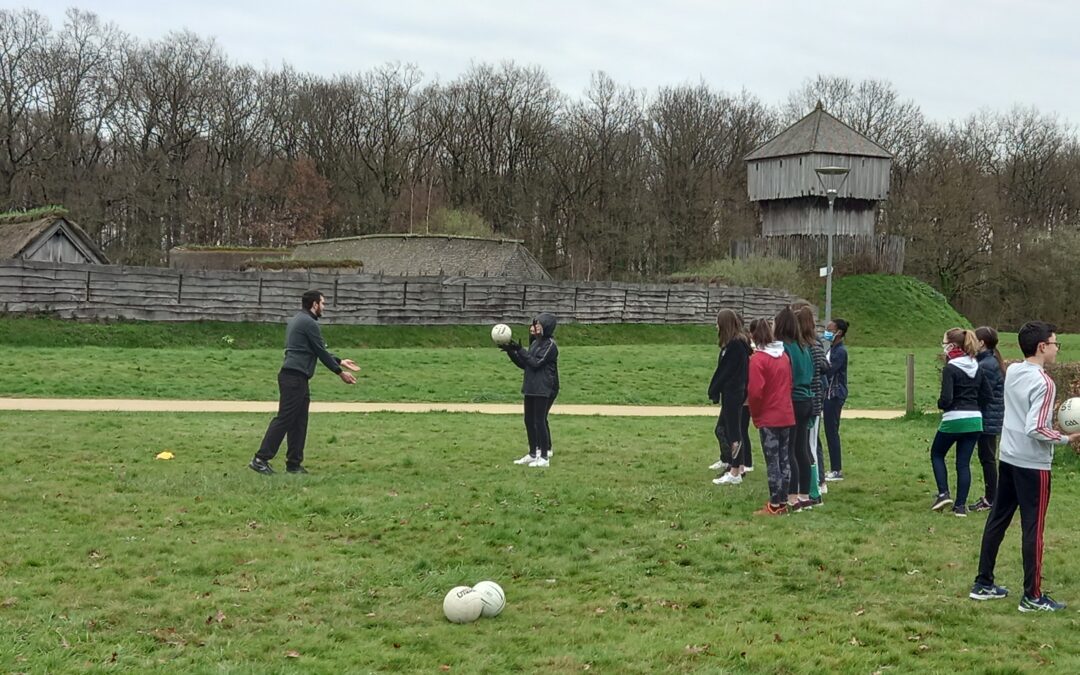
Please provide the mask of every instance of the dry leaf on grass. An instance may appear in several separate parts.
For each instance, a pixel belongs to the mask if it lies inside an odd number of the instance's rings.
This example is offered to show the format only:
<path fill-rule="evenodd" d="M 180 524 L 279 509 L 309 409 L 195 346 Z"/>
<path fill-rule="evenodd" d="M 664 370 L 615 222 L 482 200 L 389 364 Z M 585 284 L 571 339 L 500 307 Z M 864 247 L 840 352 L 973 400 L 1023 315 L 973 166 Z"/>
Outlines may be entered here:
<path fill-rule="evenodd" d="M 300 653 L 298 651 L 294 650 L 290 650 L 285 653 L 285 657 L 288 658 L 298 658 L 300 657 Z"/>

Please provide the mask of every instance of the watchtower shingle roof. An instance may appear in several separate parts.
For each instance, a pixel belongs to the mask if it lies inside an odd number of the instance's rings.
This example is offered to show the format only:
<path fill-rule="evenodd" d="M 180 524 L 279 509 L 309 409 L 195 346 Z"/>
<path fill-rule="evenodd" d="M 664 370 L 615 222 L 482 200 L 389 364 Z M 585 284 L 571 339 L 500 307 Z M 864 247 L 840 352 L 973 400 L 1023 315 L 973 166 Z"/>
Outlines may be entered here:
<path fill-rule="evenodd" d="M 891 159 L 892 155 L 882 147 L 825 111 L 819 102 L 817 107 L 810 113 L 747 155 L 745 161 L 814 153 L 884 158 Z"/>

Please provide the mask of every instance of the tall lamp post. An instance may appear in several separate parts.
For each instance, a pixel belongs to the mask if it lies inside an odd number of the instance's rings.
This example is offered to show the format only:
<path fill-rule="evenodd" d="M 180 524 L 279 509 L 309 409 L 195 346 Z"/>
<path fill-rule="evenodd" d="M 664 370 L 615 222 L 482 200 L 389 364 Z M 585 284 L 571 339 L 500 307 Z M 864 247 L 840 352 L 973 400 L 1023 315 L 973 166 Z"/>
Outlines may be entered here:
<path fill-rule="evenodd" d="M 834 203 L 840 189 L 846 181 L 850 170 L 846 167 L 834 166 L 816 167 L 817 176 L 828 200 L 828 219 L 826 279 L 826 298 L 824 322 L 826 326 L 832 319 L 832 289 L 833 267 L 833 239 L 836 228 L 836 222 L 834 208 Z"/>

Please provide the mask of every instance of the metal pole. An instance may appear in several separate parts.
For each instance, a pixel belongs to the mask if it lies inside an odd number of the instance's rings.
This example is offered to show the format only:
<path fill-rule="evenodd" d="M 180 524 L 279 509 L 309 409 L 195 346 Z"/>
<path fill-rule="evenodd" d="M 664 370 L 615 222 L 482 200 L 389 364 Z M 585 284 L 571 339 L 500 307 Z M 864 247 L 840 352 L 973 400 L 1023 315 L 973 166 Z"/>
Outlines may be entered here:
<path fill-rule="evenodd" d="M 835 228 L 835 222 L 834 207 L 835 193 L 831 190 L 828 198 L 829 210 L 829 228 L 827 236 L 826 294 L 825 311 L 825 325 L 827 326 L 832 319 L 832 289 L 833 267 L 833 239 Z"/>

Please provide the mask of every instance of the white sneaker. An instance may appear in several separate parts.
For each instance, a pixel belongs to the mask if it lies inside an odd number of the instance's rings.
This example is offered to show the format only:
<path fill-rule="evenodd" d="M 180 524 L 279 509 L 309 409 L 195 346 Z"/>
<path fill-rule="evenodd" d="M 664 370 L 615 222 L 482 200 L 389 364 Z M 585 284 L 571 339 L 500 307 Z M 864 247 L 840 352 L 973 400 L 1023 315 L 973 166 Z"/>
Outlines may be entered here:
<path fill-rule="evenodd" d="M 718 460 L 718 461 L 712 464 L 708 468 L 711 470 L 726 471 L 730 468 L 728 464 L 722 460 Z"/>
<path fill-rule="evenodd" d="M 743 472 L 746 473 L 753 472 L 755 467 L 751 466 L 744 466 L 743 468 Z"/>
<path fill-rule="evenodd" d="M 537 456 L 527 454 L 521 458 L 514 461 L 513 463 L 517 465 L 527 465 L 537 459 Z"/>
<path fill-rule="evenodd" d="M 551 459 L 549 458 L 553 457 L 553 449 L 548 449 L 548 458 Z"/>
<path fill-rule="evenodd" d="M 819 490 L 820 494 L 824 494 L 823 495 L 828 493 L 827 483 L 826 482 L 822 482 L 820 483 L 819 484 Z"/>
<path fill-rule="evenodd" d="M 713 483 L 717 485 L 736 485 L 741 484 L 742 480 L 743 480 L 741 476 L 735 476 L 730 473 L 726 473 L 718 478 L 713 479 Z"/>
<path fill-rule="evenodd" d="M 541 457 L 537 457 L 527 465 L 530 467 L 549 467 L 549 459 Z"/>

